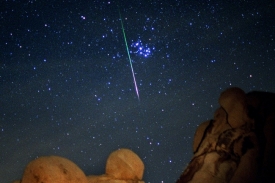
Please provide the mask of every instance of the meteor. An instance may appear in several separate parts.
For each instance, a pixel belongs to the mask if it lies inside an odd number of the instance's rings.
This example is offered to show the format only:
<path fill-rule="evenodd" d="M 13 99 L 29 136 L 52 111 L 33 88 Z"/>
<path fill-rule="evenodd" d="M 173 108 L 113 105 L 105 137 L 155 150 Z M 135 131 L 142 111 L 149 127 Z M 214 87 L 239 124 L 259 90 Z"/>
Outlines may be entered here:
<path fill-rule="evenodd" d="M 136 94 L 138 98 L 138 100 L 140 100 L 139 95 L 138 87 L 137 86 L 135 76 L 133 67 L 132 62 L 132 61 L 129 50 L 128 46 L 125 32 L 122 19 L 119 7 L 118 8 L 119 14 L 121 23 L 122 31 L 125 43 L 126 49 L 128 56 L 129 61 L 130 63 L 132 75 L 133 79 L 136 92 Z"/>

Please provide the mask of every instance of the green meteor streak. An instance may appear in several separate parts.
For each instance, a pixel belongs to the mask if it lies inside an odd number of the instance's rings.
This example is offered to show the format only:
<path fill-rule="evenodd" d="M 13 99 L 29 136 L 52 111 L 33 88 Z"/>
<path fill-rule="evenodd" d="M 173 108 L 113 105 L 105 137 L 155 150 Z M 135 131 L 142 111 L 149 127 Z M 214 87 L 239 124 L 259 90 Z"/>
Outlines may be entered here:
<path fill-rule="evenodd" d="M 138 88 L 136 82 L 134 71 L 131 58 L 130 55 L 129 49 L 128 46 L 125 32 L 122 19 L 119 7 L 118 8 L 119 14 L 121 23 L 122 29 L 123 34 L 125 43 L 128 56 L 131 68 L 133 78 L 136 92 L 138 99 L 139 100 L 140 100 L 139 95 Z"/>

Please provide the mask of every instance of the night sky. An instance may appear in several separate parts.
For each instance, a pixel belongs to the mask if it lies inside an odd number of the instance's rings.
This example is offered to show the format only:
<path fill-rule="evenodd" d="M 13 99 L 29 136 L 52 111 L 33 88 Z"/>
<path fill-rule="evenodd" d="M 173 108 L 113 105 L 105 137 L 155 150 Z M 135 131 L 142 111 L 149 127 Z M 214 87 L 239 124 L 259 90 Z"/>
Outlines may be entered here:
<path fill-rule="evenodd" d="M 88 175 L 97 175 L 105 173 L 105 165 L 108 155 L 119 148 L 129 148 L 139 155 L 146 166 L 143 179 L 146 183 L 168 183 L 175 182 L 191 159 L 193 136 L 198 125 L 202 122 L 212 118 L 217 107 L 219 94 L 228 87 L 239 86 L 246 92 L 257 90 L 275 92 L 275 1 L 268 0 L 256 1 L 187 0 L 153 1 L 146 0 L 134 1 L 107 1 L 103 0 L 87 1 L 73 0 L 41 1 L 25 1 L 7 0 L 0 3 L 0 163 L 1 182 L 10 182 L 15 179 L 20 179 L 24 169 L 28 162 L 42 155 L 57 155 L 65 157 L 73 161 Z M 126 39 L 131 60 L 130 62 L 125 41 Z M 121 23 L 123 23 L 125 33 L 124 37 Z M 133 73 L 135 77 L 137 88 L 134 81 Z"/>

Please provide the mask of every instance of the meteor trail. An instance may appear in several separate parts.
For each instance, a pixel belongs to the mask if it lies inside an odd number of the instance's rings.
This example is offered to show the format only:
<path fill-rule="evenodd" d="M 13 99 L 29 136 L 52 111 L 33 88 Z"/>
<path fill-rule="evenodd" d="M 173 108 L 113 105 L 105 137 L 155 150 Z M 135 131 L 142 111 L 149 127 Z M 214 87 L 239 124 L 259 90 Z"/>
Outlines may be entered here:
<path fill-rule="evenodd" d="M 138 99 L 139 100 L 140 100 L 139 95 L 138 88 L 136 82 L 134 71 L 131 58 L 130 55 L 128 46 L 126 38 L 126 36 L 124 28 L 122 19 L 119 7 L 118 8 L 119 14 L 121 23 L 122 29 L 123 34 L 125 43 L 128 56 L 131 68 L 133 79 L 135 87 L 136 92 Z"/>

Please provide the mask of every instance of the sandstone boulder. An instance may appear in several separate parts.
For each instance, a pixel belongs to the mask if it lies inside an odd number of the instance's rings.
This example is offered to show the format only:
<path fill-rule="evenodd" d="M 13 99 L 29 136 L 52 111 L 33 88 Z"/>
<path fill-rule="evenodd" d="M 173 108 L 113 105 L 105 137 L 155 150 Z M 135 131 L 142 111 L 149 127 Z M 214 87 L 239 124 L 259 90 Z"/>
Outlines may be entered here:
<path fill-rule="evenodd" d="M 91 175 L 87 177 L 89 183 L 145 183 L 142 180 L 143 175 L 144 171 L 144 165 L 141 159 L 132 151 L 128 149 L 122 149 L 117 150 L 111 153 L 108 158 L 106 164 L 106 170 L 105 174 L 101 175 Z"/>
<path fill-rule="evenodd" d="M 144 165 L 141 159 L 132 151 L 128 149 L 120 149 L 116 151 L 115 151 L 109 155 L 106 165 L 106 174 L 111 176 L 117 179 L 128 180 L 141 180 L 143 176 L 144 169 Z"/>
<path fill-rule="evenodd" d="M 22 179 L 21 183 L 77 183 L 88 183 L 88 181 L 85 175 L 81 169 L 75 164 L 71 161 L 65 158 L 57 156 L 46 156 L 44 157 L 40 157 L 30 162 L 25 169 Z"/>

